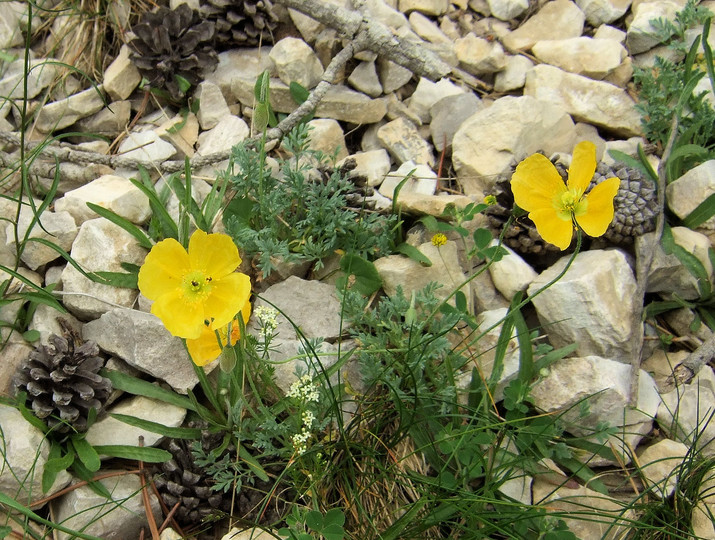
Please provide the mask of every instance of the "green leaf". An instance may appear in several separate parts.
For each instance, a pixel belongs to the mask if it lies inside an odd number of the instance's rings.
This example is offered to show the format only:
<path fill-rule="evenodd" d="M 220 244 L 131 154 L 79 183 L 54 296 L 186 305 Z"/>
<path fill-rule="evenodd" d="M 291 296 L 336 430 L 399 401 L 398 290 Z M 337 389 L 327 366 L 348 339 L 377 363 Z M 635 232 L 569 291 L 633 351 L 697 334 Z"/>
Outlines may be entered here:
<path fill-rule="evenodd" d="M 172 454 L 165 450 L 151 447 L 139 447 L 124 445 L 99 445 L 94 447 L 97 453 L 106 456 L 153 463 L 162 463 L 167 461 L 172 458 Z"/>
<path fill-rule="evenodd" d="M 185 78 L 177 74 L 174 74 L 174 77 L 178 85 L 179 89 L 182 94 L 186 94 L 192 86 L 190 82 Z"/>
<path fill-rule="evenodd" d="M 194 219 L 198 228 L 208 233 L 209 228 L 199 206 L 198 205 L 191 195 L 191 191 L 187 190 L 186 186 L 182 180 L 181 176 L 174 174 L 169 177 L 167 183 L 175 193 L 178 199 L 183 202 L 184 207 L 188 209 L 189 212 Z M 192 184 L 188 183 L 186 184 L 190 186 Z"/>
<path fill-rule="evenodd" d="M 467 300 L 466 296 L 464 292 L 460 290 L 455 293 L 455 306 L 457 310 L 463 313 L 467 313 Z"/>
<path fill-rule="evenodd" d="M 522 381 L 527 386 L 535 375 L 533 357 L 533 353 L 531 339 L 528 326 L 520 310 L 515 308 L 520 304 L 522 296 L 522 292 L 517 292 L 513 297 L 508 316 L 513 319 L 515 328 L 517 332 L 517 339 L 519 346 L 519 366 L 518 379 Z"/>
<path fill-rule="evenodd" d="M 37 285 L 23 275 L 8 267 L 0 264 L 0 269 L 16 279 L 27 285 L 30 290 L 20 293 L 22 297 L 36 302 L 48 305 L 56 309 L 62 313 L 67 313 L 67 311 L 55 298 L 52 294 L 43 288 Z M 48 244 L 57 250 L 64 251 L 57 246 L 48 242 L 43 238 L 33 238 L 28 239 L 32 241 L 42 241 L 43 244 Z M 70 256 L 64 252 L 68 257 Z"/>
<path fill-rule="evenodd" d="M 349 253 L 343 256 L 340 261 L 340 266 L 345 275 L 340 277 L 336 283 L 338 288 L 356 290 L 367 297 L 382 287 L 382 281 L 373 263 L 355 254 Z M 354 276 L 354 282 L 348 279 L 349 276 Z"/>
<path fill-rule="evenodd" d="M 398 208 L 397 203 L 400 192 L 404 186 L 412 177 L 417 169 L 411 169 L 407 174 L 397 185 L 393 191 L 392 214 L 398 214 L 397 209 Z"/>
<path fill-rule="evenodd" d="M 345 516 L 343 511 L 339 508 L 333 508 L 326 513 L 324 517 L 324 522 L 327 526 L 332 525 L 338 525 L 342 527 L 345 522 Z"/>
<path fill-rule="evenodd" d="M 22 334 L 23 337 L 26 341 L 31 343 L 36 341 L 40 339 L 41 335 L 39 331 L 35 330 L 28 330 Z"/>
<path fill-rule="evenodd" d="M 238 453 L 239 457 L 244 461 L 255 475 L 260 479 L 265 482 L 269 482 L 270 478 L 269 477 L 261 465 L 248 451 L 244 445 L 240 445 Z"/>
<path fill-rule="evenodd" d="M 489 246 L 493 239 L 492 233 L 487 229 L 483 228 L 479 228 L 474 231 L 473 235 L 473 239 L 476 247 L 478 251 L 482 251 Z"/>
<path fill-rule="evenodd" d="M 9 526 L 0 526 L 0 539 L 4 539 L 5 538 L 12 533 L 13 529 Z"/>
<path fill-rule="evenodd" d="M 71 436 L 70 440 L 78 458 L 87 469 L 93 473 L 99 470 L 101 462 L 99 455 L 93 446 L 85 440 L 83 436 Z"/>
<path fill-rule="evenodd" d="M 268 103 L 258 103 L 254 109 L 253 114 L 253 124 L 256 130 L 262 132 L 269 126 L 270 122 L 270 107 Z"/>
<path fill-rule="evenodd" d="M 400 253 L 421 264 L 427 267 L 433 266 L 431 260 L 425 255 L 416 247 L 410 244 L 403 242 L 394 248 L 395 252 Z"/>
<path fill-rule="evenodd" d="M 26 407 L 27 396 L 27 392 L 19 392 L 16 398 L 16 403 L 19 411 L 23 417 L 27 421 L 36 428 L 45 433 L 49 432 L 49 427 L 45 423 L 45 422 L 34 415 L 31 410 Z"/>
<path fill-rule="evenodd" d="M 97 271 L 91 274 L 100 278 L 100 279 L 94 281 L 110 286 L 121 288 L 138 289 L 138 273 L 111 272 L 109 271 Z"/>
<path fill-rule="evenodd" d="M 294 101 L 299 105 L 303 104 L 307 100 L 311 93 L 303 86 L 299 83 L 291 80 L 289 87 L 290 94 Z"/>
<path fill-rule="evenodd" d="M 151 188 L 134 178 L 129 178 L 130 182 L 143 192 L 148 198 L 153 215 L 158 219 L 162 229 L 162 233 L 165 238 L 178 238 L 178 226 L 171 217 L 152 186 Z"/>
<path fill-rule="evenodd" d="M 141 247 L 148 249 L 152 249 L 153 243 L 144 231 L 128 220 L 112 211 L 90 202 L 86 202 L 86 205 L 97 214 L 122 228 L 136 239 Z"/>
<path fill-rule="evenodd" d="M 324 525 L 323 518 L 322 514 L 318 511 L 313 510 L 308 512 L 305 517 L 305 522 L 308 527 L 313 530 L 317 532 L 321 532 Z"/>
<path fill-rule="evenodd" d="M 59 472 L 66 470 L 73 464 L 75 456 L 71 448 L 63 457 L 62 452 L 63 448 L 57 441 L 51 441 L 51 445 L 47 460 L 43 469 L 42 480 L 42 492 L 47 493 L 52 487 Z"/>
<path fill-rule="evenodd" d="M 256 100 L 259 104 L 264 104 L 269 102 L 270 96 L 270 74 L 268 70 L 265 70 L 257 79 L 254 88 L 254 96 Z"/>
<path fill-rule="evenodd" d="M 325 526 L 322 530 L 322 534 L 326 540 L 343 540 L 345 533 L 344 528 L 340 525 L 334 524 L 330 524 Z"/>
<path fill-rule="evenodd" d="M 111 501 L 112 496 L 108 489 L 100 482 L 93 480 L 93 472 L 86 468 L 80 460 L 75 460 L 72 466 L 72 470 L 77 477 L 87 482 L 90 487 L 94 492 Z"/>
<path fill-rule="evenodd" d="M 711 194 L 701 203 L 687 216 L 683 220 L 683 225 L 692 229 L 696 228 L 715 215 L 715 194 Z"/>
<path fill-rule="evenodd" d="M 191 428 L 171 427 L 158 423 L 128 415 L 113 413 L 109 413 L 109 416 L 129 425 L 167 437 L 179 439 L 197 439 L 201 437 L 201 430 L 196 428 Z"/>
<path fill-rule="evenodd" d="M 120 390 L 133 394 L 155 399 L 180 407 L 197 412 L 197 410 L 189 399 L 186 397 L 148 382 L 117 371 L 110 371 L 102 368 L 101 375 L 110 379 L 114 388 Z"/>
<path fill-rule="evenodd" d="M 85 540 L 103 540 L 97 537 L 78 532 L 58 524 L 45 519 L 6 494 L 0 492 L 0 505 L 10 508 L 23 515 L 35 522 L 40 523 L 52 529 L 55 529 L 65 533 L 70 537 Z M 111 499 L 111 495 L 107 491 L 108 499 Z"/>

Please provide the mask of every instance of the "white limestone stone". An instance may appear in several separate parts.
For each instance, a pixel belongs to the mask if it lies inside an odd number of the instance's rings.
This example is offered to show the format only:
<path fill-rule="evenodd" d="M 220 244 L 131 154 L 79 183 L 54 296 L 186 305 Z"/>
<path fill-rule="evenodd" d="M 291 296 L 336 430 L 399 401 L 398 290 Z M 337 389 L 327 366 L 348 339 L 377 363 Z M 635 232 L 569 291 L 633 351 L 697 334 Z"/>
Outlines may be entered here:
<path fill-rule="evenodd" d="M 601 39 L 595 39 L 584 36 L 562 40 L 546 40 L 537 42 L 532 49 L 533 54 L 541 61 L 569 72 L 581 75 L 598 80 L 602 79 L 619 67 L 627 55 L 625 48 L 616 41 Z"/>
<path fill-rule="evenodd" d="M 685 218 L 700 204 L 715 192 L 715 160 L 711 159 L 694 167 L 666 187 L 666 200 L 669 208 L 681 219 Z M 703 223 L 700 227 L 710 230 L 715 229 L 715 216 Z"/>
<path fill-rule="evenodd" d="M 208 130 L 216 127 L 220 120 L 229 115 L 230 113 L 227 103 L 219 86 L 211 82 L 203 81 L 198 86 L 195 92 L 194 97 L 198 100 L 199 108 L 196 115 L 202 130 Z"/>
<path fill-rule="evenodd" d="M 307 43 L 300 39 L 292 37 L 287 37 L 282 39 L 273 46 L 269 55 L 274 64 L 279 78 L 288 86 L 291 82 L 296 82 L 308 89 L 315 87 L 322 77 L 323 68 L 316 54 Z"/>
<path fill-rule="evenodd" d="M 127 99 L 140 83 L 141 79 L 141 75 L 129 58 L 129 47 L 123 44 L 118 55 L 112 63 L 107 68 L 104 73 L 103 82 L 104 89 L 111 98 L 116 101 Z"/>
<path fill-rule="evenodd" d="M 585 16 L 575 3 L 568 0 L 553 0 L 548 2 L 533 16 L 515 30 L 504 37 L 503 42 L 509 49 L 528 50 L 538 41 L 548 39 L 563 39 L 580 36 L 583 31 Z"/>
<path fill-rule="evenodd" d="M 248 125 L 242 118 L 232 115 L 227 115 L 218 121 L 216 126 L 209 130 L 201 133 L 198 137 L 197 150 L 197 154 L 204 156 L 223 151 L 227 151 L 247 138 L 250 134 L 250 129 Z"/>

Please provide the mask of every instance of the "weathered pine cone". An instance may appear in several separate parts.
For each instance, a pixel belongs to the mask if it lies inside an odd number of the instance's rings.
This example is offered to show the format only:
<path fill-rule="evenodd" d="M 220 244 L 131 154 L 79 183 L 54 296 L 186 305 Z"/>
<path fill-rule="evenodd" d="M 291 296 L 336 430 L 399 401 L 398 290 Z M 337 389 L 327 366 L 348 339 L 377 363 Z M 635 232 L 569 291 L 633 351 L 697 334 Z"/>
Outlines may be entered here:
<path fill-rule="evenodd" d="M 609 167 L 600 163 L 592 180 L 592 186 L 612 177 L 620 177 L 621 183 L 614 201 L 614 218 L 603 238 L 614 244 L 631 244 L 636 237 L 654 230 L 657 213 L 657 203 L 654 183 L 649 180 L 638 170 L 619 163 Z M 559 253 L 559 249 L 543 240 L 538 233 L 532 221 L 526 216 L 522 216 L 511 224 L 504 237 L 504 243 L 515 251 L 523 255 L 540 255 Z M 500 234 L 512 212 L 514 200 L 510 184 L 512 172 L 497 180 L 491 193 L 498 202 L 486 211 L 490 227 Z M 568 177 L 566 170 L 561 163 L 556 163 L 556 168 L 564 178 Z"/>
<path fill-rule="evenodd" d="M 16 374 L 13 382 L 17 391 L 25 391 L 35 415 L 45 420 L 48 426 L 61 433 L 65 433 L 74 430 L 81 432 L 86 431 L 88 414 L 92 408 L 99 412 L 105 404 L 112 389 L 111 381 L 97 373 L 104 366 L 104 360 L 98 356 L 100 350 L 95 342 L 87 341 L 76 347 L 74 340 L 52 334 L 49 339 L 49 345 L 40 345 L 30 353 L 28 359 Z"/>
<path fill-rule="evenodd" d="M 332 175 L 336 173 L 350 186 L 348 191 L 344 193 L 345 199 L 348 207 L 358 212 L 365 210 L 365 209 L 374 210 L 375 204 L 375 200 L 366 200 L 367 197 L 371 197 L 374 193 L 374 189 L 367 185 L 367 179 L 365 176 L 353 173 L 354 169 L 358 166 L 354 158 L 346 158 L 340 166 L 334 168 L 328 165 L 321 165 L 316 168 L 319 174 L 319 181 L 324 184 L 328 183 Z"/>
<path fill-rule="evenodd" d="M 161 446 L 171 453 L 173 458 L 156 467 L 153 481 L 168 508 L 180 503 L 174 517 L 180 525 L 188 527 L 197 525 L 210 518 L 220 518 L 230 515 L 240 519 L 255 520 L 260 519 L 266 522 L 274 522 L 280 517 L 275 509 L 275 504 L 261 516 L 261 502 L 266 493 L 272 492 L 273 484 L 253 478 L 254 487 L 244 483 L 234 498 L 231 490 L 224 492 L 211 489 L 215 482 L 212 476 L 196 463 L 191 445 L 200 444 L 205 454 L 222 445 L 223 437 L 222 433 L 210 433 L 203 422 L 190 423 L 191 427 L 198 427 L 202 429 L 201 441 L 195 441 L 180 439 L 168 439 Z M 225 459 L 234 462 L 236 448 L 230 444 L 217 461 Z"/>
<path fill-rule="evenodd" d="M 160 6 L 157 11 L 145 13 L 140 22 L 131 28 L 136 37 L 129 42 L 131 53 L 130 58 L 151 86 L 166 89 L 173 99 L 180 101 L 184 95 L 175 76 L 180 76 L 194 86 L 201 82 L 203 71 L 214 69 L 218 62 L 218 57 L 214 48 L 215 26 L 213 22 L 204 19 L 186 4 L 181 4 L 173 10 Z"/>
<path fill-rule="evenodd" d="M 216 36 L 216 43 L 218 50 L 224 50 L 242 46 L 249 47 L 256 46 L 260 43 L 273 43 L 273 32 L 277 25 L 278 17 L 270 0 L 245 0 L 241 1 L 223 0 L 202 0 L 200 10 L 207 20 L 211 21 L 215 24 Z"/>

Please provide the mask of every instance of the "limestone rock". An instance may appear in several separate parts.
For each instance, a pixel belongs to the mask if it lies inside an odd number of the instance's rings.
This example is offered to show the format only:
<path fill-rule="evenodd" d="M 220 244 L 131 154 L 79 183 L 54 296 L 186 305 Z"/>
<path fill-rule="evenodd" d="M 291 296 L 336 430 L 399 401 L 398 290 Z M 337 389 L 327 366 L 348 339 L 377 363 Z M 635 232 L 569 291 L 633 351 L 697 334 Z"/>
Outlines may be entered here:
<path fill-rule="evenodd" d="M 339 123 L 333 119 L 314 119 L 307 123 L 312 128 L 310 132 L 310 147 L 311 149 L 320 151 L 329 156 L 335 154 L 338 161 L 348 156 L 347 147 L 343 131 Z"/>
<path fill-rule="evenodd" d="M 42 473 L 49 454 L 49 444 L 43 432 L 28 423 L 17 409 L 8 405 L 0 404 L 0 423 L 2 427 L 3 443 L 2 449 L 3 465 L 0 469 L 0 492 L 20 503 L 28 506 L 31 501 L 37 500 L 43 497 L 42 488 Z M 68 472 L 64 471 L 58 475 L 48 495 L 55 493 L 69 483 L 71 477 Z"/>
<path fill-rule="evenodd" d="M 411 297 L 412 292 L 423 288 L 431 282 L 437 282 L 442 286 L 435 291 L 435 295 L 439 298 L 446 298 L 455 288 L 463 283 L 465 276 L 460 267 L 456 242 L 450 241 L 438 248 L 427 242 L 422 244 L 417 247 L 432 263 L 432 267 L 426 267 L 411 259 L 400 255 L 392 255 L 378 259 L 374 263 L 383 282 L 383 288 L 390 297 L 395 294 L 398 286 L 401 286 L 404 294 L 407 298 Z M 463 290 L 468 299 L 471 295 L 469 285 L 466 285 Z"/>
<path fill-rule="evenodd" d="M 131 94 L 139 84 L 142 77 L 138 70 L 130 60 L 129 55 L 130 51 L 128 45 L 122 45 L 118 55 L 112 63 L 107 68 L 104 73 L 103 82 L 104 89 L 111 98 L 116 101 L 128 99 Z"/>
<path fill-rule="evenodd" d="M 587 436 L 601 423 L 606 422 L 611 426 L 619 426 L 623 424 L 624 411 L 628 403 L 630 386 L 630 365 L 598 356 L 583 356 L 585 357 L 564 358 L 551 365 L 548 374 L 536 382 L 531 391 L 531 396 L 536 407 L 547 413 L 559 411 L 560 417 L 566 424 L 566 429 L 577 436 Z M 584 399 L 588 402 L 588 412 L 584 415 L 579 405 Z"/>
<path fill-rule="evenodd" d="M 447 79 L 442 79 L 436 82 L 433 82 L 425 78 L 421 78 L 414 92 L 408 101 L 408 108 L 419 117 L 422 122 L 426 123 L 430 121 L 430 111 L 432 106 L 442 99 L 448 96 L 464 93 L 462 89 Z"/>
<path fill-rule="evenodd" d="M 83 339 L 95 341 L 101 349 L 121 358 L 131 366 L 166 382 L 179 392 L 186 393 L 186 389 L 191 389 L 199 382 L 189 356 L 180 338 L 171 335 L 160 320 L 152 314 L 136 310 L 116 308 L 107 311 L 99 318 L 84 325 L 83 332 Z"/>
<path fill-rule="evenodd" d="M 448 0 L 399 0 L 399 10 L 404 13 L 409 13 L 415 10 L 427 15 L 437 16 L 442 15 L 447 12 L 449 5 Z"/>
<path fill-rule="evenodd" d="M 413 11 L 409 16 L 408 20 L 413 31 L 423 39 L 432 43 L 440 43 L 451 44 L 452 42 L 448 36 L 446 36 L 435 22 L 417 11 Z"/>
<path fill-rule="evenodd" d="M 535 56 L 541 61 L 569 72 L 599 80 L 604 78 L 620 66 L 627 54 L 625 48 L 617 41 L 602 39 L 594 39 L 587 37 L 580 37 L 561 40 L 547 40 L 537 42 L 532 49 Z"/>
<path fill-rule="evenodd" d="M 507 96 L 498 99 L 490 106 L 480 110 L 465 121 L 456 132 L 453 141 L 452 159 L 460 182 L 466 194 L 482 198 L 484 191 L 494 183 L 497 176 L 505 173 L 520 160 L 541 149 L 548 155 L 555 152 L 571 152 L 574 144 L 575 132 L 573 121 L 563 109 L 553 104 L 540 101 L 530 96 L 515 97 Z"/>
<path fill-rule="evenodd" d="M 628 27 L 627 32 L 626 44 L 631 55 L 633 55 L 647 51 L 660 43 L 660 41 L 656 34 L 656 29 L 652 26 L 651 21 L 658 18 L 663 18 L 674 22 L 676 13 L 682 9 L 681 5 L 675 2 L 667 0 L 659 0 L 655 1 L 638 3 L 633 12 L 633 18 Z"/>
<path fill-rule="evenodd" d="M 574 0 L 579 8 L 584 12 L 586 19 L 592 26 L 596 27 L 605 23 L 609 23 L 615 21 L 625 15 L 631 5 L 632 0 Z"/>
<path fill-rule="evenodd" d="M 165 438 L 161 435 L 138 427 L 132 426 L 110 416 L 105 416 L 92 425 L 87 432 L 85 440 L 94 446 L 101 445 L 116 445 L 139 446 L 139 437 L 143 437 L 143 446 L 154 446 Z M 179 427 L 183 422 L 187 413 L 186 409 L 161 401 L 141 396 L 133 396 L 111 406 L 106 412 L 110 414 L 121 414 L 161 424 L 167 427 Z"/>
<path fill-rule="evenodd" d="M 27 75 L 27 98 L 33 98 L 37 96 L 48 86 L 54 81 L 58 74 L 59 70 L 59 61 L 53 58 L 45 58 L 41 59 L 31 59 L 29 63 L 29 71 Z M 15 99 L 22 98 L 24 94 L 23 82 L 24 80 L 24 58 L 19 58 L 8 65 L 3 76 L 0 80 L 0 95 L 9 99 Z M 6 111 L 10 108 L 2 107 L 0 110 Z M 7 112 L 1 116 L 6 116 Z"/>
<path fill-rule="evenodd" d="M 459 209 L 463 209 L 469 204 L 473 202 L 471 198 L 461 195 L 457 195 L 440 193 L 436 195 L 430 195 L 418 193 L 400 191 L 396 206 L 402 211 L 416 216 L 431 215 L 437 217 L 442 216 L 448 205 L 452 205 Z"/>
<path fill-rule="evenodd" d="M 198 148 L 197 153 L 202 156 L 206 156 L 218 152 L 230 150 L 235 145 L 246 139 L 250 133 L 250 129 L 247 124 L 242 118 L 232 115 L 226 115 L 218 121 L 215 127 L 200 134 L 197 143 Z"/>
<path fill-rule="evenodd" d="M 507 92 L 523 88 L 526 80 L 526 74 L 534 65 L 530 59 L 524 56 L 517 55 L 507 57 L 505 68 L 496 74 L 494 84 L 495 91 L 502 92 Z"/>
<path fill-rule="evenodd" d="M 142 132 L 130 132 L 119 147 L 119 151 L 124 158 L 147 162 L 162 162 L 171 158 L 176 154 L 176 150 L 173 145 L 161 139 L 158 133 L 153 130 Z"/>
<path fill-rule="evenodd" d="M 292 37 L 286 37 L 275 43 L 269 55 L 274 64 L 279 78 L 288 86 L 291 82 L 296 82 L 308 89 L 315 87 L 322 77 L 323 68 L 317 56 L 307 43 L 300 39 Z"/>
<path fill-rule="evenodd" d="M 147 251 L 138 245 L 135 238 L 118 226 L 103 218 L 98 218 L 83 222 L 72 247 L 71 256 L 86 272 L 104 271 L 125 272 L 120 263 L 125 262 L 138 265 L 142 263 Z M 91 281 L 68 263 L 62 273 L 63 303 L 67 308 L 80 318 L 96 318 L 116 305 L 130 307 L 134 302 L 138 292 L 133 289 L 113 287 Z"/>
<path fill-rule="evenodd" d="M 567 72 L 552 66 L 541 64 L 534 67 L 527 75 L 524 93 L 539 100 L 551 103 L 564 109 L 576 120 L 590 123 L 624 136 L 632 136 L 641 134 L 640 116 L 635 109 L 633 99 L 622 89 L 610 84 Z"/>
<path fill-rule="evenodd" d="M 35 127 L 40 131 L 44 133 L 50 133 L 51 131 L 63 129 L 73 124 L 78 120 L 94 114 L 104 107 L 104 100 L 100 89 L 92 87 L 88 89 L 63 99 L 44 105 L 40 110 L 35 121 Z"/>
<path fill-rule="evenodd" d="M 578 345 L 577 353 L 582 356 L 597 355 L 626 364 L 630 363 L 634 332 L 641 332 L 641 328 L 632 329 L 632 316 L 635 300 L 633 296 L 636 286 L 634 277 L 625 255 L 617 250 L 592 250 L 579 253 L 564 276 L 533 299 L 540 322 L 547 330 L 550 340 L 556 348 L 574 343 Z M 552 266 L 540 274 L 528 289 L 528 295 L 533 294 L 555 278 L 563 270 L 569 257 L 564 256 Z"/>
<path fill-rule="evenodd" d="M 363 61 L 355 67 L 348 79 L 350 85 L 357 90 L 364 93 L 373 98 L 379 97 L 383 91 L 379 79 L 374 61 Z"/>
<path fill-rule="evenodd" d="M 548 512 L 557 512 L 560 519 L 564 520 L 570 532 L 580 539 L 588 539 L 615 540 L 621 538 L 632 529 L 630 523 L 635 517 L 632 510 L 624 511 L 623 503 L 617 500 L 583 486 L 573 488 L 563 485 L 559 487 L 537 476 L 532 485 L 533 504 L 543 505 Z"/>
<path fill-rule="evenodd" d="M 462 38 L 455 41 L 455 52 L 461 67 L 470 73 L 477 76 L 501 71 L 506 65 L 506 57 L 502 46 L 497 42 L 491 42 L 470 32 Z"/>
<path fill-rule="evenodd" d="M 213 72 L 206 75 L 205 80 L 213 83 L 219 86 L 226 100 L 229 105 L 240 101 L 233 91 L 234 81 L 238 79 L 252 80 L 255 82 L 259 75 L 267 69 L 274 76 L 275 69 L 269 55 L 271 47 L 264 45 L 260 48 L 241 48 L 233 49 L 219 53 L 218 58 L 218 64 Z"/>
<path fill-rule="evenodd" d="M 55 207 L 57 211 L 67 211 L 79 224 L 99 216 L 85 204 L 89 202 L 112 211 L 130 221 L 137 224 L 143 223 L 149 219 L 151 212 L 147 196 L 125 178 L 113 175 L 104 175 L 79 188 L 69 191 L 61 198 L 57 200 Z"/>
<path fill-rule="evenodd" d="M 350 173 L 349 177 L 353 175 L 361 175 L 367 177 L 367 185 L 372 187 L 380 185 L 390 169 L 390 158 L 388 152 L 384 148 L 359 152 L 348 156 L 356 161 L 356 168 Z M 341 160 L 338 164 L 339 167 L 345 160 Z"/>
<path fill-rule="evenodd" d="M 658 424 L 670 437 L 681 441 L 687 445 L 692 445 L 706 457 L 715 456 L 715 446 L 712 442 L 715 438 L 715 425 L 711 420 L 712 404 L 715 403 L 715 375 L 709 366 L 705 365 L 688 385 L 679 385 L 677 389 L 662 395 L 663 402 L 658 410 L 657 417 Z"/>
<path fill-rule="evenodd" d="M 230 113 L 227 103 L 219 86 L 209 81 L 203 81 L 198 86 L 195 92 L 194 97 L 198 100 L 199 108 L 196 115 L 202 130 L 209 130 L 215 127 L 221 119 L 231 114 Z"/>
<path fill-rule="evenodd" d="M 356 124 L 371 124 L 380 121 L 385 115 L 387 111 L 387 104 L 384 98 L 372 99 L 365 95 L 341 85 L 330 87 L 316 109 L 316 117 L 331 118 Z M 278 79 L 271 79 L 270 84 L 271 91 L 270 96 L 271 104 L 275 112 L 291 113 L 297 106 L 290 93 L 288 86 Z M 233 84 L 233 92 L 244 106 L 253 107 L 255 103 L 253 91 L 256 79 L 234 79 Z"/>
<path fill-rule="evenodd" d="M 546 3 L 536 14 L 515 30 L 503 38 L 504 43 L 509 49 L 528 50 L 538 41 L 548 39 L 563 39 L 580 36 L 583 31 L 585 16 L 578 6 L 569 0 L 554 0 Z"/>
<path fill-rule="evenodd" d="M 394 191 L 410 172 L 414 171 L 412 175 L 403 185 L 400 191 L 400 197 L 406 193 L 410 193 L 422 195 L 434 195 L 437 185 L 437 175 L 426 164 L 416 164 L 410 160 L 404 163 L 395 171 L 386 176 L 379 189 L 380 194 L 391 199 L 394 199 Z"/>
<path fill-rule="evenodd" d="M 194 148 L 198 140 L 199 128 L 199 121 L 194 113 L 190 112 L 186 115 L 178 114 L 160 125 L 156 130 L 157 135 L 162 139 L 172 144 L 177 151 L 176 159 L 181 159 L 184 157 L 193 157 L 195 153 Z"/>
<path fill-rule="evenodd" d="M 15 250 L 14 229 L 16 227 L 19 238 L 25 237 L 32 224 L 32 229 L 29 233 L 28 238 L 40 238 L 51 242 L 66 251 L 70 250 L 78 230 L 74 219 L 68 212 L 60 211 L 53 212 L 47 210 L 42 213 L 37 222 L 32 223 L 35 218 L 31 209 L 23 206 L 16 226 L 11 223 L 7 224 L 5 234 L 8 239 L 7 246 L 11 249 Z M 20 259 L 32 270 L 33 270 L 60 257 L 57 251 L 38 242 L 30 241 L 26 243 Z"/>
<path fill-rule="evenodd" d="M 378 138 L 382 144 L 399 163 L 410 161 L 420 164 L 434 165 L 434 157 L 430 145 L 421 137 L 414 124 L 403 118 L 399 118 L 387 123 L 378 129 L 377 134 Z"/>
<path fill-rule="evenodd" d="M 386 59 L 378 59 L 377 63 L 379 79 L 385 94 L 388 94 L 400 88 L 410 81 L 413 75 L 410 70 L 391 61 Z"/>
<path fill-rule="evenodd" d="M 148 527 L 143 499 L 141 482 L 138 476 L 120 471 L 107 470 L 103 473 L 118 473 L 98 481 L 112 494 L 112 500 L 108 501 L 104 496 L 97 493 L 88 485 L 84 485 L 70 491 L 60 499 L 54 503 L 54 519 L 69 529 L 106 540 L 120 540 L 140 537 L 140 530 Z M 155 521 L 161 522 L 161 506 L 150 490 L 150 505 Z M 57 539 L 68 540 L 76 537 L 57 531 Z"/>
<path fill-rule="evenodd" d="M 96 113 L 92 115 L 77 121 L 74 125 L 74 130 L 95 135 L 101 135 L 110 138 L 114 138 L 125 130 L 129 124 L 131 113 L 131 102 L 126 100 L 113 102 Z"/>
<path fill-rule="evenodd" d="M 5 50 L 9 48 L 21 46 L 24 41 L 22 28 L 27 26 L 27 6 L 22 2 L 14 1 L 0 3 L 0 49 Z M 24 25 L 22 23 L 24 18 Z"/>
<path fill-rule="evenodd" d="M 666 200 L 669 208 L 681 219 L 685 218 L 700 204 L 715 192 L 715 160 L 709 160 L 691 169 L 666 187 Z M 703 223 L 700 227 L 711 230 L 715 228 L 715 216 Z"/>
<path fill-rule="evenodd" d="M 516 253 L 508 247 L 502 246 L 509 253 L 500 260 L 493 262 L 489 269 L 492 280 L 496 288 L 507 300 L 511 300 L 514 295 L 520 291 L 525 291 L 532 282 L 536 279 L 538 275 L 531 266 L 527 263 Z M 498 240 L 493 240 L 492 245 L 498 245 Z"/>
<path fill-rule="evenodd" d="M 510 21 L 520 16 L 528 9 L 529 5 L 528 0 L 486 0 L 490 11 L 493 17 L 503 21 Z"/>
<path fill-rule="evenodd" d="M 282 339 L 295 339 L 296 334 L 291 322 L 298 327 L 305 338 L 323 338 L 331 340 L 339 336 L 347 327 L 347 321 L 340 321 L 341 305 L 334 286 L 316 281 L 308 281 L 291 275 L 288 279 L 270 287 L 260 295 L 265 300 L 278 307 L 282 312 L 278 317 L 278 327 L 276 331 Z"/>
<path fill-rule="evenodd" d="M 689 448 L 681 442 L 667 439 L 663 439 L 640 452 L 638 461 L 640 469 L 648 485 L 653 489 L 652 493 L 663 499 L 670 497 L 676 488 L 679 477 L 676 471 L 689 453 Z"/>
<path fill-rule="evenodd" d="M 432 119 L 430 123 L 430 132 L 435 149 L 440 153 L 445 147 L 451 148 L 452 142 L 454 135 L 463 122 L 484 106 L 482 102 L 475 94 L 470 92 L 457 94 L 443 98 L 434 104 L 430 110 L 430 115 Z"/>
<path fill-rule="evenodd" d="M 667 255 L 659 244 L 655 251 L 649 274 L 647 292 L 654 292 L 675 294 L 687 300 L 694 300 L 700 296 L 696 278 L 682 265 L 675 255 Z M 684 227 L 672 227 L 672 232 L 675 243 L 694 255 L 700 260 L 709 276 L 712 277 L 713 269 L 707 253 L 711 243 L 707 237 L 697 232 Z M 650 239 L 653 233 L 649 233 L 636 239 L 636 252 L 639 254 L 650 245 Z"/>

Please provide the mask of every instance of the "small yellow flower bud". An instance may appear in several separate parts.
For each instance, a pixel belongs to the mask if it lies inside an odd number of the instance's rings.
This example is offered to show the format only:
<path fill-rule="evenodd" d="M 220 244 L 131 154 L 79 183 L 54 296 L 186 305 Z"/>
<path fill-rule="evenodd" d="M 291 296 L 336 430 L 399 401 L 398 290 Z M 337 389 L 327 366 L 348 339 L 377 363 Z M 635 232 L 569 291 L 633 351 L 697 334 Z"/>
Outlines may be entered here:
<path fill-rule="evenodd" d="M 487 195 L 484 199 L 484 203 L 490 206 L 495 205 L 497 202 L 497 200 L 495 196 L 493 195 Z"/>
<path fill-rule="evenodd" d="M 434 246 L 439 247 L 445 245 L 447 241 L 447 237 L 442 233 L 438 233 L 432 236 L 431 242 Z"/>

